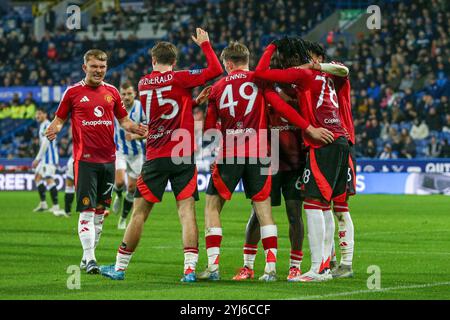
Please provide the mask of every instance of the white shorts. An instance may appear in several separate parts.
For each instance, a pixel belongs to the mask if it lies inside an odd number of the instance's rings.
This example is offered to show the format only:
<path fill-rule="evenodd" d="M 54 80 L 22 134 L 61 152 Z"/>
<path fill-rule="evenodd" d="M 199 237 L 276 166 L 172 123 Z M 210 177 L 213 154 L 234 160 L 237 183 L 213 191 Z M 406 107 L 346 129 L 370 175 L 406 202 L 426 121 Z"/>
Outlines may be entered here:
<path fill-rule="evenodd" d="M 143 155 L 125 155 L 117 151 L 116 156 L 116 161 L 115 166 L 116 164 L 116 170 L 125 170 L 130 177 L 134 179 L 137 179 L 140 174 L 144 161 Z"/>
<path fill-rule="evenodd" d="M 35 173 L 45 179 L 54 178 L 54 176 L 56 172 L 56 166 L 52 164 L 45 164 L 41 161 L 36 168 Z"/>
<path fill-rule="evenodd" d="M 66 180 L 67 179 L 74 180 L 74 162 L 73 157 L 70 157 L 67 163 L 67 167 L 65 175 Z"/>

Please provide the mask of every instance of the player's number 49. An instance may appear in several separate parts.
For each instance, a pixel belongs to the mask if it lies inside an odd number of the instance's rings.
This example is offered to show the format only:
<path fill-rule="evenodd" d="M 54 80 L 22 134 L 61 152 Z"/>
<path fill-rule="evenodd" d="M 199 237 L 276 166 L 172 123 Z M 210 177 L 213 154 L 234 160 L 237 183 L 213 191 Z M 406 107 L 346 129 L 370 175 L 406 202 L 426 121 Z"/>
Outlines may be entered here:
<path fill-rule="evenodd" d="M 246 108 L 244 116 L 248 115 L 252 111 L 258 92 L 258 87 L 252 82 L 244 82 L 239 88 L 239 94 L 243 99 L 248 100 L 247 108 Z M 236 116 L 235 112 L 235 108 L 239 102 L 234 100 L 232 86 L 230 83 L 225 88 L 220 99 L 219 109 L 229 108 L 230 115 L 234 118 Z M 251 92 L 249 95 L 245 92 L 247 88 L 251 88 Z"/>

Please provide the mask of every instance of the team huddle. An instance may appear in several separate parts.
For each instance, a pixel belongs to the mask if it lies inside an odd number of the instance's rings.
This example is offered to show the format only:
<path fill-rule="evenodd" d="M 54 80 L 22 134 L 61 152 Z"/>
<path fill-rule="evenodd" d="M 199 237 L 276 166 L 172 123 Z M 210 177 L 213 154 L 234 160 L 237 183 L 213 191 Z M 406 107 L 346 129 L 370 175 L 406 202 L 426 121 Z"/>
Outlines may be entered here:
<path fill-rule="evenodd" d="M 110 279 L 122 280 L 141 237 L 144 224 L 156 203 L 161 202 L 169 181 L 175 198 L 181 224 L 184 253 L 184 270 L 181 281 L 220 280 L 220 251 L 222 240 L 221 211 L 241 180 L 252 210 L 247 225 L 243 250 L 243 266 L 232 279 L 239 281 L 254 278 L 254 266 L 258 243 L 261 239 L 265 255 L 264 274 L 258 278 L 262 281 L 275 281 L 278 244 L 278 231 L 272 215 L 272 207 L 281 205 L 281 194 L 285 200 L 291 247 L 288 280 L 294 282 L 322 281 L 352 276 L 354 233 L 348 206 L 348 196 L 355 194 L 355 162 L 352 155 L 354 137 L 348 69 L 339 63 L 327 63 L 324 48 L 319 44 L 298 38 L 283 38 L 268 45 L 254 72 L 249 69 L 249 50 L 243 43 L 231 42 L 222 52 L 219 59 L 211 46 L 207 32 L 197 27 L 193 41 L 201 48 L 208 63 L 205 69 L 174 71 L 177 58 L 177 48 L 169 42 L 159 42 L 151 50 L 153 71 L 140 79 L 138 86 L 138 102 L 132 83 L 121 84 L 120 92 L 113 86 L 103 81 L 107 68 L 107 56 L 102 50 L 89 50 L 84 57 L 85 79 L 67 89 L 55 114 L 55 119 L 42 130 L 52 144 L 70 114 L 73 140 L 73 180 L 77 208 L 79 212 L 78 231 L 83 250 L 81 266 L 90 274 L 100 273 Z M 199 253 L 199 240 L 195 203 L 199 199 L 197 187 L 197 169 L 194 156 L 195 149 L 193 107 L 207 100 L 207 108 L 203 132 L 205 137 L 213 135 L 219 140 L 218 153 L 211 167 L 211 177 L 206 191 L 205 216 L 205 238 L 208 266 L 201 272 L 196 272 Z M 95 253 L 102 232 L 103 220 L 111 203 L 114 189 L 117 195 L 113 205 L 115 212 L 123 202 L 122 212 L 118 227 L 126 230 L 112 265 L 98 266 Z M 304 227 L 302 217 L 302 206 L 305 212 L 311 256 L 311 270 L 302 274 Z M 192 99 L 192 90 L 224 74 L 221 61 L 227 74 L 203 91 L 197 99 Z M 335 226 L 334 215 L 338 219 L 341 260 L 337 264 L 334 244 Z M 133 212 L 127 226 L 126 221 L 129 212 Z"/>

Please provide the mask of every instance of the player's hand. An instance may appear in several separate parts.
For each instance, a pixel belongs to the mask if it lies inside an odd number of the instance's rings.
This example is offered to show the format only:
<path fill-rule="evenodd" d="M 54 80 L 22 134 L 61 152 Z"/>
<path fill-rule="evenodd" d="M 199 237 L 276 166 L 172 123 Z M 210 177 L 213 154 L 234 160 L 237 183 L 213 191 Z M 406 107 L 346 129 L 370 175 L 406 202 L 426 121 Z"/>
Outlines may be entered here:
<path fill-rule="evenodd" d="M 323 128 L 316 128 L 310 125 L 306 130 L 305 133 L 313 139 L 321 143 L 326 144 L 332 143 L 334 140 L 334 136 L 332 132 L 327 129 Z"/>
<path fill-rule="evenodd" d="M 47 129 L 46 128 L 45 135 L 49 141 L 52 141 L 56 139 L 57 135 L 61 129 L 62 128 L 58 128 L 58 127 L 56 124 L 52 123 L 52 125 L 51 123 Z"/>
<path fill-rule="evenodd" d="M 128 141 L 132 141 L 133 139 L 133 134 L 131 133 L 126 132 L 125 135 L 125 140 Z"/>
<path fill-rule="evenodd" d="M 38 165 L 40 161 L 41 160 L 33 160 L 32 164 L 32 168 L 36 168 Z"/>
<path fill-rule="evenodd" d="M 210 172 L 212 173 L 214 170 L 216 166 L 216 163 L 214 162 L 213 161 L 210 165 Z"/>
<path fill-rule="evenodd" d="M 205 103 L 208 99 L 209 95 L 211 91 L 212 86 L 207 86 L 202 90 L 195 100 L 198 105 Z"/>
<path fill-rule="evenodd" d="M 194 42 L 200 47 L 203 42 L 209 41 L 209 37 L 207 32 L 204 30 L 200 28 L 196 28 L 196 37 L 192 35 L 191 37 Z"/>
<path fill-rule="evenodd" d="M 134 133 L 140 136 L 142 136 L 146 137 L 148 132 L 147 130 L 147 126 L 141 123 L 138 124 L 140 125 L 138 125 L 132 129 L 132 133 Z"/>

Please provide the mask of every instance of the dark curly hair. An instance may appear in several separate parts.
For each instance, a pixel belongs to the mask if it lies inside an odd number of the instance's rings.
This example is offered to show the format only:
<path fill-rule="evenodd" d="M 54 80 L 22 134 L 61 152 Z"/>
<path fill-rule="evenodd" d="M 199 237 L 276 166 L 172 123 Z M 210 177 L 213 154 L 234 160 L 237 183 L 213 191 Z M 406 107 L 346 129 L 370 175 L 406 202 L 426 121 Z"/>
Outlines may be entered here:
<path fill-rule="evenodd" d="M 311 58 L 308 48 L 308 44 L 304 39 L 298 38 L 287 37 L 277 41 L 277 53 L 278 59 L 282 68 L 287 68 L 304 64 L 310 62 Z"/>

